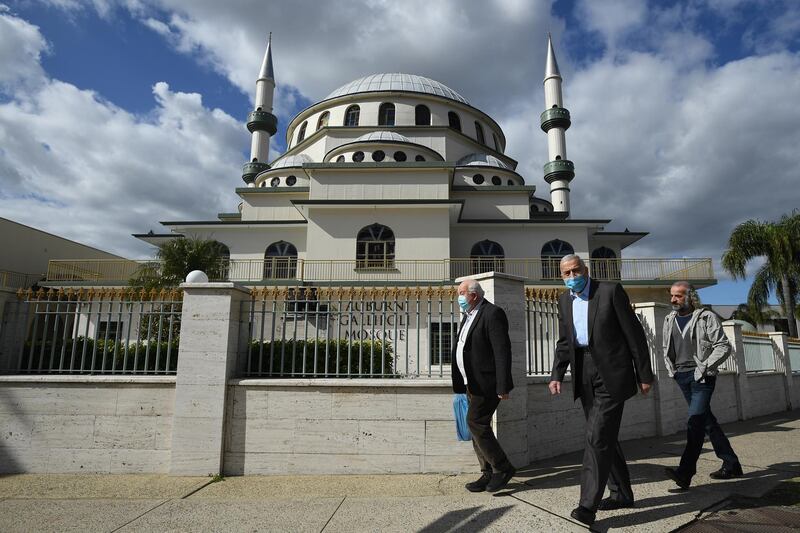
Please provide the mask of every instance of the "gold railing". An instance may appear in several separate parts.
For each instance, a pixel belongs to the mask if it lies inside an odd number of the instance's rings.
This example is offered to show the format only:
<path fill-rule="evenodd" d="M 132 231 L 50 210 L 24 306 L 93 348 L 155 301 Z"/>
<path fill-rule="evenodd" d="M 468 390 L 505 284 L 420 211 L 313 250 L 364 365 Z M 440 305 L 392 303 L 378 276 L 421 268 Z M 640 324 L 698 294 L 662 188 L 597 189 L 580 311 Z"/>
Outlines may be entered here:
<path fill-rule="evenodd" d="M 11 289 L 27 289 L 42 279 L 42 274 L 29 274 L 12 271 L 0 270 L 0 288 Z"/>
<path fill-rule="evenodd" d="M 94 260 L 49 260 L 48 269 L 46 280 L 50 282 L 88 282 L 100 284 L 104 283 L 125 283 L 133 276 L 144 269 L 152 268 L 156 269 L 160 268 L 160 262 L 156 260 L 145 260 L 141 261 L 110 259 L 98 259 Z"/>
<path fill-rule="evenodd" d="M 454 258 L 442 260 L 390 260 L 367 263 L 355 260 L 309 260 L 289 258 L 269 258 L 265 259 L 234 259 L 223 262 L 221 279 L 242 282 L 262 282 L 266 280 L 284 280 L 312 282 L 334 281 L 349 282 L 382 282 L 386 281 L 415 282 L 450 281 L 459 277 L 490 271 L 498 271 L 522 277 L 531 282 L 559 280 L 558 260 L 534 258 L 513 259 L 473 258 Z M 714 280 L 711 258 L 675 259 L 649 259 L 593 259 L 589 261 L 590 274 L 596 279 L 629 281 Z M 158 268 L 158 261 L 104 260 L 81 260 L 77 261 L 53 260 L 49 263 L 47 282 L 124 283 L 143 268 Z"/>

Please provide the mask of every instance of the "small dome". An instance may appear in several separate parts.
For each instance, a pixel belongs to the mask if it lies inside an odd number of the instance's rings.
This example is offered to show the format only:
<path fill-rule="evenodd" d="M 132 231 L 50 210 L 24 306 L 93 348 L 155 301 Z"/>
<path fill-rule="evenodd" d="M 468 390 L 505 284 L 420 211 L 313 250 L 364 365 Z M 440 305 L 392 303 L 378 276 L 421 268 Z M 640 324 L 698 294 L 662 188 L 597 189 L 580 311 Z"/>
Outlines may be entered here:
<path fill-rule="evenodd" d="M 309 163 L 313 162 L 311 158 L 305 154 L 298 154 L 284 157 L 279 159 L 272 164 L 269 170 L 272 170 L 280 168 L 293 167 L 300 167 L 305 163 Z"/>
<path fill-rule="evenodd" d="M 354 142 L 396 142 L 411 143 L 410 139 L 398 133 L 387 131 L 374 131 L 363 135 L 357 138 Z"/>
<path fill-rule="evenodd" d="M 456 166 L 490 166 L 505 169 L 509 169 L 508 165 L 497 158 L 488 154 L 478 153 L 473 153 L 463 157 L 457 161 Z"/>
<path fill-rule="evenodd" d="M 349 82 L 330 93 L 324 100 L 351 94 L 381 91 L 401 91 L 422 93 L 436 95 L 463 103 L 468 104 L 465 98 L 445 85 L 432 79 L 416 75 L 396 73 L 383 73 L 368 76 Z"/>

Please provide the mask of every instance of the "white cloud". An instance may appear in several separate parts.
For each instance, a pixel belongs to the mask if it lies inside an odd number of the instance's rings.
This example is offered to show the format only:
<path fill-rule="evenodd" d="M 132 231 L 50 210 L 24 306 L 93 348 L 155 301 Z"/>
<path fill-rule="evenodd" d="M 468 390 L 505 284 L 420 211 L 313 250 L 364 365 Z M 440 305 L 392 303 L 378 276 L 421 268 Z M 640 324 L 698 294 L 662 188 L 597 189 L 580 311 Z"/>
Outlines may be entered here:
<path fill-rule="evenodd" d="M 0 90 L 7 89 L 17 86 L 28 86 L 39 82 L 44 76 L 39 61 L 42 54 L 48 51 L 47 43 L 37 27 L 20 18 L 13 16 L 5 5 L 0 4 L 0 66 Z"/>
<path fill-rule="evenodd" d="M 43 78 L 34 90 L 14 93 L 10 101 L 0 104 L 0 210 L 5 217 L 108 250 L 131 256 L 150 255 L 152 248 L 131 238 L 129 233 L 161 230 L 156 221 L 168 219 L 213 219 L 218 211 L 230 211 L 237 201 L 232 188 L 241 185 L 239 173 L 248 139 L 244 125 L 220 110 L 204 108 L 200 94 L 171 91 L 166 83 L 158 83 L 153 87 L 154 107 L 147 117 L 136 116 L 102 99 L 95 93 L 61 81 Z M 18 46 L 28 42 L 44 42 L 40 35 L 21 32 L 16 42 L 6 39 L 3 46 Z M 33 65 L 21 64 L 17 73 L 39 72 L 36 54 L 27 54 Z M 0 14 L 0 24 L 13 27 L 25 26 L 9 14 Z"/>

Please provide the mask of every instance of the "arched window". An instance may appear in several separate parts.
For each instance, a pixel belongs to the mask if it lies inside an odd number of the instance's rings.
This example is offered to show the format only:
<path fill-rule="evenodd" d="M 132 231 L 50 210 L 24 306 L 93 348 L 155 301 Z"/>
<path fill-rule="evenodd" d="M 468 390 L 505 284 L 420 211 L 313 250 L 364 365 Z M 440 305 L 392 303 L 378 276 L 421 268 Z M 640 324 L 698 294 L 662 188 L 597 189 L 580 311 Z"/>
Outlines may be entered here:
<path fill-rule="evenodd" d="M 372 268 L 381 269 L 394 268 L 395 248 L 395 239 L 392 230 L 386 226 L 376 223 L 359 230 L 357 235 L 356 262 L 357 268 Z"/>
<path fill-rule="evenodd" d="M 431 125 L 431 116 L 430 109 L 426 105 L 420 104 L 415 107 L 415 125 Z"/>
<path fill-rule="evenodd" d="M 460 118 L 456 112 L 450 111 L 448 114 L 448 119 L 449 127 L 454 129 L 458 131 L 462 131 L 461 126 Z"/>
<path fill-rule="evenodd" d="M 395 108 L 394 104 L 388 103 L 382 103 L 379 108 L 379 126 L 395 126 Z"/>
<path fill-rule="evenodd" d="M 220 258 L 218 265 L 208 268 L 207 274 L 210 280 L 215 281 L 230 279 L 230 251 L 228 246 L 218 241 L 214 240 L 212 245 L 216 248 L 216 252 Z"/>
<path fill-rule="evenodd" d="M 307 121 L 304 121 L 300 127 L 297 139 L 297 143 L 299 143 L 303 141 L 305 137 L 307 125 Z"/>
<path fill-rule="evenodd" d="M 318 130 L 328 125 L 330 114 L 327 110 L 319 117 L 317 124 L 316 130 Z"/>
<path fill-rule="evenodd" d="M 568 242 L 557 239 L 546 242 L 541 251 L 542 271 L 542 279 L 560 279 L 560 274 L 559 263 L 562 257 L 574 253 L 574 249 Z"/>
<path fill-rule="evenodd" d="M 475 274 L 492 271 L 499 272 L 504 272 L 504 251 L 501 245 L 498 243 L 487 239 L 474 244 L 471 250 L 470 256 L 471 274 Z"/>
<path fill-rule="evenodd" d="M 602 246 L 592 251 L 590 264 L 591 274 L 594 278 L 602 280 L 620 280 L 620 263 L 615 252 L 608 247 Z"/>
<path fill-rule="evenodd" d="M 495 149 L 497 152 L 501 152 L 500 145 L 497 135 L 494 133 L 492 133 L 494 144 Z"/>
<path fill-rule="evenodd" d="M 285 241 L 279 241 L 269 245 L 266 249 L 264 257 L 264 266 L 263 275 L 264 279 L 291 279 L 296 277 L 297 263 L 297 248 L 292 244 Z"/>
<path fill-rule="evenodd" d="M 486 144 L 483 129 L 481 125 L 476 120 L 475 124 L 476 136 L 477 143 L 478 142 L 481 144 Z"/>
<path fill-rule="evenodd" d="M 354 127 L 359 125 L 359 121 L 360 107 L 357 105 L 352 105 L 346 109 L 345 115 L 344 126 Z"/>

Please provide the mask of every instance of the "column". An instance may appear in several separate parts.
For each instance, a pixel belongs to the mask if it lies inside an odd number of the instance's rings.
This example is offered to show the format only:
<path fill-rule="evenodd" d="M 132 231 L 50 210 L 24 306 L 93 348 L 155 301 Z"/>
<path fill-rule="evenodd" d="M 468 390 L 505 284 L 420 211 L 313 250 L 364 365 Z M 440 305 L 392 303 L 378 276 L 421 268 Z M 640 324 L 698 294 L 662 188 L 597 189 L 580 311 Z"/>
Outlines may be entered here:
<path fill-rule="evenodd" d="M 182 313 L 180 346 L 178 359 L 172 441 L 170 473 L 174 475 L 201 475 L 216 474 L 222 471 L 227 380 L 234 377 L 239 334 L 241 301 L 249 296 L 247 289 L 230 282 L 206 283 L 185 283 L 180 286 L 184 291 Z"/>
<path fill-rule="evenodd" d="M 670 435 L 685 428 L 686 420 L 686 407 L 685 400 L 678 386 L 669 375 L 664 361 L 663 346 L 663 326 L 665 318 L 671 310 L 669 305 L 653 302 L 638 303 L 633 306 L 636 313 L 640 318 L 646 336 L 651 357 L 651 364 L 655 378 L 655 383 L 651 392 L 654 402 L 656 425 L 657 435 Z"/>
<path fill-rule="evenodd" d="M 527 382 L 525 323 L 525 306 L 524 283 L 525 278 L 497 272 L 490 272 L 456 279 L 457 284 L 469 278 L 480 282 L 486 299 L 504 310 L 508 319 L 512 356 L 511 363 L 514 388 L 511 392 L 509 400 L 502 400 L 492 423 L 498 440 L 514 466 L 518 468 L 528 465 L 527 404 L 528 399 Z"/>
<path fill-rule="evenodd" d="M 780 332 L 769 332 L 769 337 L 772 342 L 775 359 L 775 367 L 777 371 L 782 373 L 783 377 L 787 410 L 792 410 L 795 403 L 793 396 L 793 379 L 791 362 L 789 354 L 788 338 L 787 334 Z"/>
<path fill-rule="evenodd" d="M 733 352 L 730 357 L 735 362 L 735 370 L 737 374 L 736 381 L 736 387 L 738 418 L 744 420 L 750 418 L 750 402 L 751 402 L 745 358 L 741 325 L 733 321 L 722 321 L 723 329 L 733 348 Z"/>

